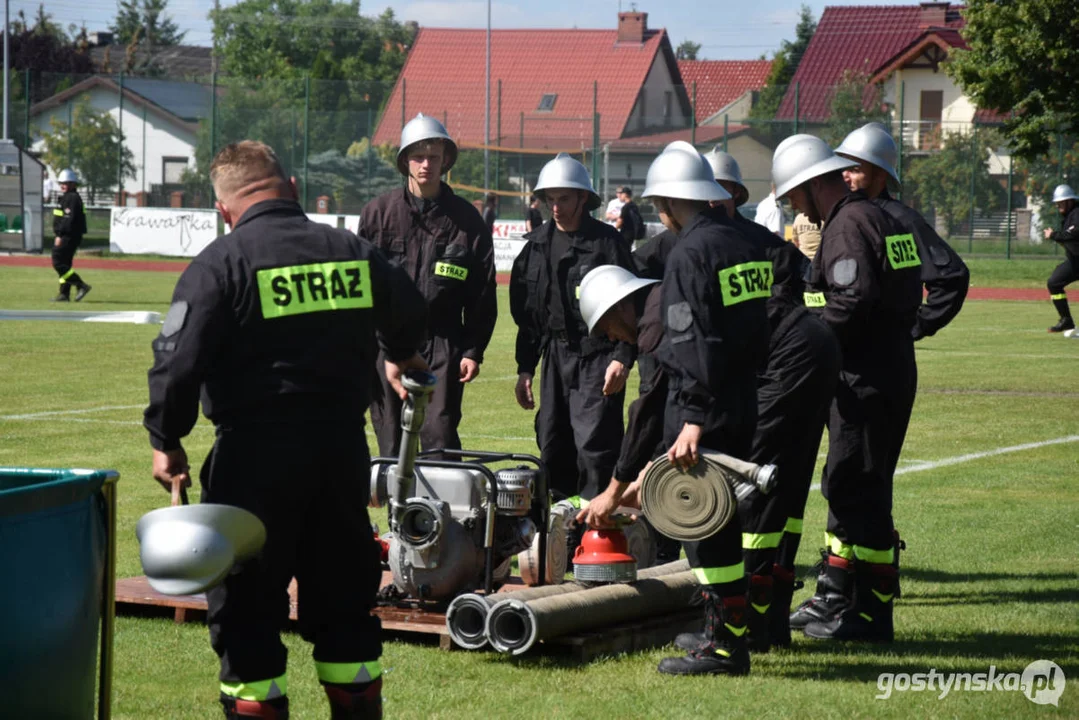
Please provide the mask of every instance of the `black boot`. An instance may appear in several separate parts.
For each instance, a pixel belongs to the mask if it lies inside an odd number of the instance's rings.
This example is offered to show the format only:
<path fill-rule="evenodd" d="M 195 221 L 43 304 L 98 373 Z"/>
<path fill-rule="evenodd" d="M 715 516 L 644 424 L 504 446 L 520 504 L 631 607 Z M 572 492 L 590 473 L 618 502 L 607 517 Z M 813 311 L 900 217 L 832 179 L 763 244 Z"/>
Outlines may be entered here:
<path fill-rule="evenodd" d="M 345 685 L 322 683 L 329 700 L 331 709 L 331 720 L 382 720 L 382 703 L 381 694 L 382 680 L 379 676 L 374 681 L 360 685 Z"/>
<path fill-rule="evenodd" d="M 793 629 L 804 629 L 810 622 L 830 620 L 839 612 L 851 604 L 853 593 L 853 563 L 822 549 L 822 568 L 817 580 L 815 594 L 802 603 L 789 617 L 789 626 Z"/>
<path fill-rule="evenodd" d="M 706 623 L 704 632 L 709 641 L 690 651 L 683 657 L 664 658 L 658 666 L 659 673 L 675 675 L 693 675 L 714 674 L 747 675 L 751 666 L 745 638 L 746 626 L 746 599 L 744 595 L 721 597 L 711 589 L 701 588 L 705 604 Z"/>
<path fill-rule="evenodd" d="M 767 653 L 771 645 L 770 639 L 768 615 L 770 608 L 774 601 L 774 581 L 772 575 L 751 575 L 748 579 L 747 636 L 747 646 L 753 653 Z"/>
<path fill-rule="evenodd" d="M 1048 332 L 1053 333 L 1057 333 L 1072 329 L 1074 329 L 1075 325 L 1070 313 L 1068 301 L 1065 295 L 1061 297 L 1053 297 L 1053 303 L 1055 308 L 1058 312 L 1060 318 L 1057 324 L 1049 328 Z"/>
<path fill-rule="evenodd" d="M 220 700 L 227 720 L 239 720 L 243 718 L 260 718 L 264 720 L 289 720 L 289 704 L 287 696 L 261 701 L 244 700 L 223 694 L 220 694 Z"/>
<path fill-rule="evenodd" d="M 856 582 L 854 603 L 828 622 L 812 622 L 804 628 L 806 636 L 817 639 L 848 641 L 864 641 L 888 643 L 894 641 L 893 606 L 897 575 L 892 564 L 882 564 L 858 562 L 855 567 Z"/>
<path fill-rule="evenodd" d="M 895 568 L 896 576 L 894 598 L 901 598 L 901 584 L 899 579 L 900 565 L 900 550 L 906 550 L 906 542 L 902 540 L 897 529 L 893 529 L 893 538 L 894 554 L 892 566 Z"/>
<path fill-rule="evenodd" d="M 78 290 L 74 299 L 77 302 L 81 301 L 90 291 L 92 288 L 90 285 L 80 281 L 78 285 Z"/>
<path fill-rule="evenodd" d="M 1048 332 L 1053 333 L 1058 333 L 1073 329 L 1075 326 L 1073 319 L 1070 317 L 1061 317 L 1055 325 L 1048 328 Z"/>
<path fill-rule="evenodd" d="M 770 646 L 785 648 L 791 645 L 791 634 L 790 617 L 793 593 L 801 583 L 796 583 L 794 572 L 775 564 L 773 568 L 773 596 L 771 606 L 768 611 L 769 633 Z"/>

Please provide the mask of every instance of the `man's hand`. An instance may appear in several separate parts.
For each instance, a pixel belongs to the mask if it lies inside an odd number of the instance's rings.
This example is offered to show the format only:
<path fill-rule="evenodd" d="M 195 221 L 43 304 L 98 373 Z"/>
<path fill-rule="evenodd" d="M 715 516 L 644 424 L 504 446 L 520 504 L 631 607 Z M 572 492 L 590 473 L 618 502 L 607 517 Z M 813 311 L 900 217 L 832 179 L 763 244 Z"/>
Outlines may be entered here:
<path fill-rule="evenodd" d="M 461 383 L 466 383 L 470 382 L 478 376 L 480 372 L 480 366 L 478 362 L 470 358 L 462 358 L 460 364 L 460 373 L 459 378 Z"/>
<path fill-rule="evenodd" d="M 1051 239 L 1051 238 L 1053 234 L 1053 230 L 1049 228 L 1045 228 L 1043 231 L 1044 238 L 1047 239 Z"/>
<path fill-rule="evenodd" d="M 153 450 L 152 467 L 152 473 L 155 480 L 167 491 L 177 496 L 180 488 L 186 488 L 191 486 L 190 470 L 187 459 L 186 453 L 182 447 L 171 451 Z"/>
<path fill-rule="evenodd" d="M 624 389 L 628 375 L 628 370 L 620 361 L 612 360 L 606 370 L 603 391 L 603 395 L 611 395 L 619 393 Z"/>
<path fill-rule="evenodd" d="M 621 506 L 640 510 L 641 506 L 640 492 L 641 486 L 641 480 L 640 477 L 628 485 L 620 500 Z"/>
<path fill-rule="evenodd" d="M 429 371 L 429 367 L 427 363 L 419 353 L 415 353 L 413 356 L 399 363 L 393 363 L 386 359 L 385 366 L 385 376 L 388 382 L 400 399 L 403 401 L 407 399 L 408 394 L 401 381 L 401 377 L 405 371 L 412 370 Z"/>
<path fill-rule="evenodd" d="M 57 237 L 54 238 L 54 245 L 55 247 L 59 247 L 62 243 L 61 238 L 57 236 Z"/>
<path fill-rule="evenodd" d="M 626 485 L 613 480 L 605 491 L 591 500 L 588 505 L 577 514 L 576 519 L 578 523 L 585 523 L 594 528 L 609 528 L 614 527 L 614 523 L 610 520 L 610 515 L 616 511 L 621 504 L 622 490 Z"/>
<path fill-rule="evenodd" d="M 689 423 L 685 423 L 679 435 L 667 454 L 669 461 L 683 471 L 687 471 L 699 462 L 698 448 L 701 434 L 701 426 Z"/>
<path fill-rule="evenodd" d="M 518 404 L 524 409 L 529 410 L 534 409 L 535 405 L 532 389 L 532 381 L 533 377 L 531 373 L 523 372 L 519 374 L 515 389 L 515 394 Z"/>

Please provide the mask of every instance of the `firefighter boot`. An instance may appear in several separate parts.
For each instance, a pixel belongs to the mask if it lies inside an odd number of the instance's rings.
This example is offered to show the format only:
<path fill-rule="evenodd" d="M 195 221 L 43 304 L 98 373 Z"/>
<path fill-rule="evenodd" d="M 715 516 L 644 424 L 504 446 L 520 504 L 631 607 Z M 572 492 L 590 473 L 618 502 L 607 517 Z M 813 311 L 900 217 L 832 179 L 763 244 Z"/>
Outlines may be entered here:
<path fill-rule="evenodd" d="M 264 720 L 289 720 L 289 704 L 287 696 L 279 697 L 264 701 L 244 700 L 221 693 L 220 700 L 227 720 L 241 720 L 245 718 L 260 718 Z"/>
<path fill-rule="evenodd" d="M 896 573 L 896 580 L 894 598 L 901 598 L 901 584 L 899 579 L 900 563 L 900 550 L 906 550 L 906 543 L 901 538 L 898 530 L 893 528 L 893 543 L 894 551 L 892 564 Z"/>
<path fill-rule="evenodd" d="M 705 606 L 705 625 L 704 634 L 708 641 L 688 652 L 684 657 L 673 657 L 662 660 L 658 667 L 659 673 L 675 675 L 693 675 L 714 674 L 747 675 L 751 666 L 745 638 L 746 626 L 746 599 L 744 595 L 724 597 L 707 588 L 701 588 Z"/>
<path fill-rule="evenodd" d="M 773 585 L 773 577 L 765 575 L 752 575 L 748 577 L 749 587 L 747 594 L 747 647 L 756 654 L 767 652 L 770 646 L 768 616 L 769 609 L 772 603 Z M 687 651 L 697 650 L 711 641 L 706 632 L 685 632 L 678 635 L 674 641 L 677 648 Z"/>
<path fill-rule="evenodd" d="M 80 281 L 77 286 L 78 290 L 74 299 L 76 303 L 80 301 L 91 291 L 92 287 L 84 282 Z"/>
<path fill-rule="evenodd" d="M 811 622 L 829 620 L 851 604 L 853 593 L 853 563 L 827 551 L 822 551 L 823 566 L 817 581 L 815 594 L 802 603 L 789 617 L 789 624 L 792 629 L 802 630 Z"/>
<path fill-rule="evenodd" d="M 331 720 L 382 720 L 382 702 L 381 695 L 382 679 L 379 677 L 369 683 L 346 685 L 338 684 L 322 683 L 329 700 L 331 709 Z"/>
<path fill-rule="evenodd" d="M 792 599 L 796 587 L 795 574 L 791 571 L 776 564 L 773 568 L 773 593 L 771 605 L 768 611 L 768 618 L 769 626 L 768 633 L 771 646 L 785 648 L 791 645 L 791 632 L 790 619 Z"/>
<path fill-rule="evenodd" d="M 893 605 L 897 578 L 895 568 L 890 564 L 857 562 L 855 568 L 855 597 L 853 603 L 827 622 L 812 622 L 804 628 L 806 636 L 817 639 L 848 641 L 864 641 L 890 643 L 894 640 Z"/>
<path fill-rule="evenodd" d="M 1058 323 L 1047 330 L 1051 333 L 1059 333 L 1067 330 L 1074 329 L 1075 325 L 1070 313 L 1069 304 L 1066 296 L 1061 293 L 1062 297 L 1053 296 L 1053 303 L 1060 317 Z"/>

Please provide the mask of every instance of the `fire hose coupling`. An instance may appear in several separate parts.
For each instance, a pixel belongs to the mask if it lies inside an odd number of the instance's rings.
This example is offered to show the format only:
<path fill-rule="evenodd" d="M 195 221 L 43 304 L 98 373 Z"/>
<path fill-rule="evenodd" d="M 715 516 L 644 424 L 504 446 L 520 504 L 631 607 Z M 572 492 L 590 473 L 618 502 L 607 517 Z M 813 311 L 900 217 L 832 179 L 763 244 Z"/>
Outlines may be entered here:
<path fill-rule="evenodd" d="M 414 550 L 422 550 L 432 547 L 438 543 L 443 534 L 443 504 L 424 497 L 415 497 L 408 500 L 401 509 L 396 536 L 400 541 Z"/>
<path fill-rule="evenodd" d="M 391 529 L 396 532 L 400 531 L 401 514 L 408 499 L 413 495 L 415 482 L 414 464 L 419 445 L 420 433 L 424 420 L 426 408 L 437 381 L 434 374 L 424 371 L 410 370 L 405 373 L 401 381 L 409 396 L 403 404 L 401 413 L 402 433 L 399 458 L 396 468 L 396 488 L 390 520 Z"/>

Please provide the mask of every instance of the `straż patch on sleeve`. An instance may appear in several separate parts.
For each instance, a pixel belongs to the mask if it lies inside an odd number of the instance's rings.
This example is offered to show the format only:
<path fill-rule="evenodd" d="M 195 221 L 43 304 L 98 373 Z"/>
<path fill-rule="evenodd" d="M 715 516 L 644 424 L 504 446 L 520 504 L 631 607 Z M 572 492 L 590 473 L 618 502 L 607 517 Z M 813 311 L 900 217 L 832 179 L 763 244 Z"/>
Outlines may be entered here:
<path fill-rule="evenodd" d="M 692 324 L 693 316 L 692 308 L 688 302 L 683 301 L 670 306 L 667 311 L 667 324 L 670 329 L 675 332 L 682 332 L 689 328 Z"/>
<path fill-rule="evenodd" d="M 169 309 L 162 326 L 161 333 L 161 337 L 170 337 L 180 331 L 183 327 L 188 313 L 189 307 L 187 301 L 177 301 L 172 304 Z"/>
<path fill-rule="evenodd" d="M 858 273 L 858 267 L 857 260 L 853 258 L 845 258 L 838 261 L 833 265 L 832 272 L 832 280 L 835 285 L 845 287 L 850 285 L 857 279 Z"/>

